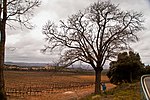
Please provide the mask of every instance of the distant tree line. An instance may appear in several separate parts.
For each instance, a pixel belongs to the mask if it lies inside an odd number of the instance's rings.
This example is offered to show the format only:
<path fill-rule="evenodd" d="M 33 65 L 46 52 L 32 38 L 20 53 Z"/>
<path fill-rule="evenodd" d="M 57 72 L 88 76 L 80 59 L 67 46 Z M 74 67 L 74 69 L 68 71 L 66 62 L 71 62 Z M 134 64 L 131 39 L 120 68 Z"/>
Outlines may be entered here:
<path fill-rule="evenodd" d="M 5 65 L 4 70 L 7 71 L 38 71 L 42 72 L 40 71 L 47 72 L 63 72 L 76 73 L 81 74 L 79 73 L 84 74 L 93 74 L 93 70 L 89 70 L 80 68 L 66 68 L 59 66 L 39 66 L 41 67 L 32 66 L 28 67 L 30 66 L 24 66 L 10 65 Z"/>

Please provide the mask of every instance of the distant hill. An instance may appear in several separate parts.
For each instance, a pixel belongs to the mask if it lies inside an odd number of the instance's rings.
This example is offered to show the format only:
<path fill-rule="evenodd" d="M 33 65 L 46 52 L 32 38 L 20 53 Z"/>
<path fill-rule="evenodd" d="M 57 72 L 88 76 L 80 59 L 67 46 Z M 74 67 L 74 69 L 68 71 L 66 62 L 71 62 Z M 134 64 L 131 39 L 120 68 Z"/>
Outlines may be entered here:
<path fill-rule="evenodd" d="M 45 66 L 49 63 L 30 63 L 18 62 L 5 62 L 6 65 L 15 65 L 23 67 L 23 66 L 27 67 L 38 66 L 36 67 L 40 66 L 38 67 L 42 66 Z"/>

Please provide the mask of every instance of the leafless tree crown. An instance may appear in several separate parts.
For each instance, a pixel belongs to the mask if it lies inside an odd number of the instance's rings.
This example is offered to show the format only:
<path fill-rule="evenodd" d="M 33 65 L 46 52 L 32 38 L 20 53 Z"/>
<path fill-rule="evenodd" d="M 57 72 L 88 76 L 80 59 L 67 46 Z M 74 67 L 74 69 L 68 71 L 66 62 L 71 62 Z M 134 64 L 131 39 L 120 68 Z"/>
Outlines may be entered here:
<path fill-rule="evenodd" d="M 50 43 L 49 47 L 48 45 L 45 50 L 49 49 L 50 51 L 59 46 L 63 48 L 65 52 L 62 54 L 61 61 L 66 64 L 68 65 L 80 60 L 86 63 L 88 63 L 94 68 L 103 66 L 106 60 L 109 60 L 109 58 L 115 57 L 117 53 L 121 50 L 123 50 L 129 48 L 128 42 L 136 42 L 138 39 L 136 33 L 142 30 L 143 28 L 143 16 L 142 14 L 137 12 L 121 11 L 116 5 L 112 4 L 108 1 L 105 2 L 98 2 L 94 3 L 87 8 L 83 11 L 79 11 L 78 13 L 71 16 L 66 20 L 68 21 L 60 21 L 60 26 L 56 25 L 50 21 L 43 27 L 43 34 L 47 35 L 46 36 L 46 40 Z"/>
<path fill-rule="evenodd" d="M 7 0 L 6 6 L 8 7 L 6 7 L 7 11 L 7 15 L 5 19 L 6 21 L 7 19 L 7 25 L 13 28 L 15 27 L 11 24 L 14 22 L 18 22 L 21 26 L 24 26 L 29 29 L 33 27 L 30 22 L 31 19 L 33 15 L 33 12 L 36 7 L 40 7 L 38 6 L 42 3 L 41 2 L 40 0 Z"/>

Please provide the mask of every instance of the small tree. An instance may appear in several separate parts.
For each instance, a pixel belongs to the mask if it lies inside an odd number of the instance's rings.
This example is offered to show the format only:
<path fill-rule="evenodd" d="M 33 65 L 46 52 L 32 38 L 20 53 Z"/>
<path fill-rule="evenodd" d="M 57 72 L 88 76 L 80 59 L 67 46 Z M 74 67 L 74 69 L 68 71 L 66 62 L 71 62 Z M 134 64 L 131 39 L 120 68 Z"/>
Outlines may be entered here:
<path fill-rule="evenodd" d="M 22 26 L 25 26 L 26 28 L 31 29 L 32 27 L 31 23 L 30 25 L 30 20 L 33 15 L 33 9 L 39 6 L 40 5 L 40 1 L 38 0 L 0 0 L 0 96 L 1 100 L 5 100 L 6 99 L 5 92 L 4 86 L 5 88 L 4 79 L 3 68 L 4 64 L 5 52 L 5 46 L 6 30 L 6 25 L 10 26 L 10 27 L 14 28 L 13 24 L 10 23 L 17 22 Z"/>
<path fill-rule="evenodd" d="M 124 82 L 132 82 L 134 80 L 139 79 L 139 78 L 142 74 L 144 69 L 144 65 L 142 63 L 140 59 L 140 57 L 138 53 L 135 53 L 131 51 L 130 50 L 129 54 L 126 52 L 125 52 L 118 54 L 118 58 L 117 61 L 114 61 L 110 62 L 110 68 L 107 74 L 107 75 L 110 79 L 111 83 L 118 84 L 120 84 Z"/>
<path fill-rule="evenodd" d="M 137 36 L 134 34 L 143 29 L 142 24 L 143 22 L 141 13 L 127 11 L 127 12 L 122 11 L 115 5 L 110 3 L 109 1 L 103 2 L 98 1 L 98 2 L 92 4 L 83 11 L 79 11 L 78 13 L 71 16 L 66 20 L 68 21 L 60 21 L 60 26 L 56 25 L 53 23 L 49 21 L 43 28 L 43 34 L 45 34 L 50 45 L 45 47 L 47 48 L 43 49 L 43 51 L 51 50 L 50 51 L 50 52 L 56 48 L 61 46 L 62 54 L 60 60 L 61 65 L 67 66 L 78 61 L 82 61 L 83 62 L 91 65 L 95 71 L 95 94 L 99 94 L 101 93 L 100 89 L 101 77 L 101 72 L 106 61 L 113 57 L 115 57 L 118 52 L 118 51 L 123 50 L 128 48 L 128 42 L 134 42 L 138 40 Z"/>

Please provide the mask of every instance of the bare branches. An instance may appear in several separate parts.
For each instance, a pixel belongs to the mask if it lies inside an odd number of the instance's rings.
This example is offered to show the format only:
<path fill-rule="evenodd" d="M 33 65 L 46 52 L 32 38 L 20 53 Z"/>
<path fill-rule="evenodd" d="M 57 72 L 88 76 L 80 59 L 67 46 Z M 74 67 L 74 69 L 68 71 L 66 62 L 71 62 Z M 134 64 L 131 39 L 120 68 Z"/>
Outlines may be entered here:
<path fill-rule="evenodd" d="M 31 18 L 33 15 L 33 10 L 41 4 L 41 1 L 37 0 L 8 0 L 7 3 L 7 12 L 6 21 L 7 19 L 9 23 L 9 21 L 14 21 L 20 23 L 20 25 L 25 27 L 29 29 L 31 29 L 33 27 L 30 22 Z M 10 26 L 12 25 L 8 23 Z"/>
<path fill-rule="evenodd" d="M 67 51 L 65 48 L 64 53 L 64 54 L 62 58 L 65 63 L 73 63 L 80 60 L 81 61 L 91 64 L 91 66 L 95 69 L 99 67 L 102 67 L 105 63 L 107 59 L 108 61 L 111 57 L 115 57 L 117 53 L 121 50 L 128 49 L 129 47 L 128 43 L 131 42 L 136 42 L 138 39 L 136 33 L 142 30 L 143 28 L 143 22 L 142 17 L 143 17 L 141 13 L 133 12 L 126 12 L 122 11 L 116 6 L 108 1 L 104 2 L 98 2 L 93 4 L 89 7 L 83 11 L 80 11 L 80 12 L 69 17 L 67 21 L 61 21 L 61 22 L 60 26 L 57 26 L 52 23 L 44 25 L 43 33 L 46 35 L 47 39 L 51 44 L 50 46 L 51 50 L 58 46 L 62 46 L 67 48 Z"/>

